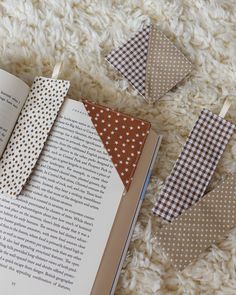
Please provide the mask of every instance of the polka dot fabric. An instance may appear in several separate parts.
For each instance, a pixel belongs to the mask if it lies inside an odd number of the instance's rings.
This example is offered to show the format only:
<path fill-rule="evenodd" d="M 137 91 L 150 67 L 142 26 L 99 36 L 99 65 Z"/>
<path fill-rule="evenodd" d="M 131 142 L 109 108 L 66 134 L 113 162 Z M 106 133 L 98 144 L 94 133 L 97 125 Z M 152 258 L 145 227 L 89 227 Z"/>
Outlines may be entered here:
<path fill-rule="evenodd" d="M 153 25 L 151 29 L 147 62 L 146 81 L 146 99 L 151 102 L 155 102 L 185 77 L 192 69 L 192 65 L 190 62 L 174 44 L 161 32 Z"/>
<path fill-rule="evenodd" d="M 107 151 L 110 156 L 112 161 L 115 166 L 127 191 L 132 181 L 133 176 L 145 142 L 151 126 L 149 122 L 134 118 L 106 107 L 101 106 L 85 100 L 84 103 L 86 109 Z"/>
<path fill-rule="evenodd" d="M 41 77 L 36 77 L 31 88 L 29 95 L 23 108 L 4 153 L 0 162 L 0 193 L 13 197 L 19 195 L 31 172 L 34 167 L 46 141 L 51 128 L 63 102 L 69 88 L 70 83 L 67 81 L 58 80 Z"/>
<path fill-rule="evenodd" d="M 183 270 L 187 265 L 193 261 L 207 248 L 227 234 L 230 229 L 236 226 L 236 174 L 229 176 L 222 182 L 215 189 L 209 193 L 200 201 L 183 214 L 176 220 L 172 223 L 165 226 L 161 229 L 157 236 L 158 243 L 162 248 L 170 259 L 177 270 Z"/>

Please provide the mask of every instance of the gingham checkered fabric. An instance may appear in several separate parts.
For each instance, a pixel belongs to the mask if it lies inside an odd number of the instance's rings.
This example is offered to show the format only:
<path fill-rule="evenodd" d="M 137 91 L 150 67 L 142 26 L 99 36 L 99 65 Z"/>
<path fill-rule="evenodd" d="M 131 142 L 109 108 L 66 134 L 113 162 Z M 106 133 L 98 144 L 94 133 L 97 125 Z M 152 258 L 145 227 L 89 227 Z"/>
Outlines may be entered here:
<path fill-rule="evenodd" d="M 120 72 L 139 92 L 143 96 L 145 96 L 145 86 L 146 68 L 146 64 L 148 48 L 150 31 L 150 26 L 146 26 L 138 32 L 122 46 L 115 50 L 111 51 L 111 53 L 106 56 L 106 60 Z"/>
<path fill-rule="evenodd" d="M 168 177 L 163 189 L 153 209 L 153 212 L 166 220 L 170 222 L 195 203 L 203 196 L 219 160 L 225 148 L 235 129 L 235 125 L 205 109 L 203 109 L 188 138 L 176 163 L 169 177 Z"/>

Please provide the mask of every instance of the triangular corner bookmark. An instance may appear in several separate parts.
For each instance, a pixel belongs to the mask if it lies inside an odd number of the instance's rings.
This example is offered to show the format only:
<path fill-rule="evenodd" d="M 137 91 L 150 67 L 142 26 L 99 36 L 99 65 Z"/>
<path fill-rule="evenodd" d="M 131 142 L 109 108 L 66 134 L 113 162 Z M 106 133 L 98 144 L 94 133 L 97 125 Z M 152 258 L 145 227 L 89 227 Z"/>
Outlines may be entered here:
<path fill-rule="evenodd" d="M 192 64 L 172 42 L 160 31 L 153 25 L 149 25 L 139 31 L 123 45 L 117 49 L 112 50 L 105 58 L 110 64 L 118 70 L 145 99 L 148 102 L 152 103 L 156 101 L 183 79 L 192 69 Z"/>
<path fill-rule="evenodd" d="M 123 183 L 127 192 L 132 181 L 135 170 L 148 134 L 151 126 L 149 122 L 135 118 L 129 116 L 106 107 L 84 100 L 83 103 L 104 145 Z"/>
<path fill-rule="evenodd" d="M 175 164 L 169 177 L 168 177 L 153 209 L 153 213 L 158 215 L 167 221 L 171 222 L 173 219 L 177 218 L 180 214 L 202 198 L 204 194 L 221 156 L 236 127 L 234 124 L 224 119 L 223 117 L 226 113 L 230 105 L 226 99 L 226 101 L 219 116 L 206 109 L 203 109 L 190 134 Z"/>
<path fill-rule="evenodd" d="M 236 174 L 229 176 L 214 189 L 171 224 L 165 226 L 157 233 L 157 241 L 160 246 L 161 247 L 177 270 L 183 270 L 186 266 L 192 262 L 205 250 L 220 239 L 225 237 L 232 228 L 236 226 Z"/>
<path fill-rule="evenodd" d="M 18 119 L 9 141 L 0 161 L 0 193 L 5 195 L 14 197 L 18 196 L 30 175 L 40 155 L 51 129 L 68 91 L 70 85 L 70 81 L 58 80 L 57 77 L 61 66 L 57 63 L 53 72 L 52 78 L 38 77 L 35 78 L 26 101 Z"/>

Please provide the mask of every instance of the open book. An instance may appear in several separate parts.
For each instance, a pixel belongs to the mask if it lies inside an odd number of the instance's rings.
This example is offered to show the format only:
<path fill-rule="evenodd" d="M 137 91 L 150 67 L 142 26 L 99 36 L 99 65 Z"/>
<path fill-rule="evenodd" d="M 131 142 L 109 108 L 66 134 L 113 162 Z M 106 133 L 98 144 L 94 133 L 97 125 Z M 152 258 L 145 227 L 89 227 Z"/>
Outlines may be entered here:
<path fill-rule="evenodd" d="M 108 112 L 107 118 L 120 117 L 123 123 L 120 128 L 129 128 L 127 143 L 132 142 L 132 127 L 128 122 L 136 122 L 136 119 L 94 104 L 80 102 L 67 98 L 63 104 L 51 127 L 39 156 L 35 163 L 31 173 L 17 197 L 11 197 L 11 189 L 15 189 L 9 181 L 0 178 L 0 255 L 0 293 L 8 295 L 25 295 L 32 294 L 65 295 L 114 294 L 115 288 L 137 216 L 142 202 L 161 139 L 149 128 L 147 134 L 140 133 L 145 138 L 139 140 L 140 147 L 136 163 L 131 167 L 129 178 L 125 177 L 126 168 L 123 169 L 124 156 L 119 155 L 119 164 L 114 163 L 116 147 L 116 141 L 108 146 L 109 142 L 104 142 L 104 134 L 98 129 L 104 120 L 95 120 L 99 115 L 94 110 L 103 115 Z M 37 148 L 44 134 L 38 140 L 37 128 L 47 123 L 43 115 L 38 115 L 33 104 L 39 100 L 38 92 L 41 92 L 42 100 L 51 96 L 47 93 L 55 95 L 68 85 L 64 82 L 51 86 L 57 80 L 39 77 L 30 89 L 23 81 L 3 71 L 0 71 L 0 177 L 12 178 L 11 172 L 16 178 L 20 172 L 13 167 L 11 156 L 16 157 L 16 161 L 23 161 L 26 168 L 28 164 L 28 153 Z M 14 145 L 21 147 L 18 141 L 25 142 L 26 137 L 31 135 L 39 141 L 23 153 L 24 157 L 18 159 Z M 110 134 L 117 137 L 117 143 L 125 138 L 118 133 L 113 125 L 117 120 L 105 124 L 104 131 L 111 125 Z M 24 126 L 25 108 L 32 113 L 27 118 L 32 120 L 31 125 L 17 135 L 18 130 Z M 138 120 L 137 130 L 147 125 L 142 120 Z M 33 122 L 32 114 L 35 114 L 38 125 Z M 53 115 L 44 111 L 45 116 Z M 135 156 L 135 152 L 131 152 L 130 157 Z M 29 128 L 35 128 L 28 134 Z M 67 95 L 65 90 L 61 96 Z M 17 187 L 19 182 L 14 179 Z M 139 139 L 139 132 L 135 134 Z M 125 155 L 127 162 L 129 157 Z"/>
<path fill-rule="evenodd" d="M 18 117 L 23 106 L 25 102 L 30 89 L 28 85 L 21 80 L 14 76 L 0 69 L 0 156 L 2 155 L 8 141 L 10 137 Z"/>

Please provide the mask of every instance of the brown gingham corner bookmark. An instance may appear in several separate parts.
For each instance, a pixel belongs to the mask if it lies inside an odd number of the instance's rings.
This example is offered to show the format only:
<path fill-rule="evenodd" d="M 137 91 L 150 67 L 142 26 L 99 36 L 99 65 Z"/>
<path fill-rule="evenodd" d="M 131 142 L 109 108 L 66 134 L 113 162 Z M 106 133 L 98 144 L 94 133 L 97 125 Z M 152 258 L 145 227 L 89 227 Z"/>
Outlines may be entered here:
<path fill-rule="evenodd" d="M 209 193 L 196 204 L 186 211 L 180 217 L 170 224 L 163 226 L 157 235 L 157 242 L 177 270 L 182 270 L 189 264 L 195 260 L 199 255 L 213 244 L 228 235 L 229 231 L 236 226 L 236 174 L 228 176 L 224 181 L 217 185 L 217 187 Z"/>
<path fill-rule="evenodd" d="M 207 109 L 203 109 L 190 134 L 177 161 L 176 162 L 170 175 L 167 179 L 161 192 L 153 209 L 153 213 L 158 215 L 170 223 L 175 218 L 176 218 L 192 205 L 198 201 L 204 194 L 221 156 L 236 127 L 235 124 L 228 121 L 223 118 L 227 111 L 230 105 L 227 99 L 219 116 L 214 114 Z"/>
<path fill-rule="evenodd" d="M 156 101 L 183 79 L 192 69 L 192 64 L 182 53 L 162 32 L 157 29 L 155 25 L 145 26 L 124 44 L 117 49 L 113 50 L 104 58 L 127 79 L 134 88 L 138 90 L 139 94 L 144 97 L 146 101 L 152 103 Z"/>

